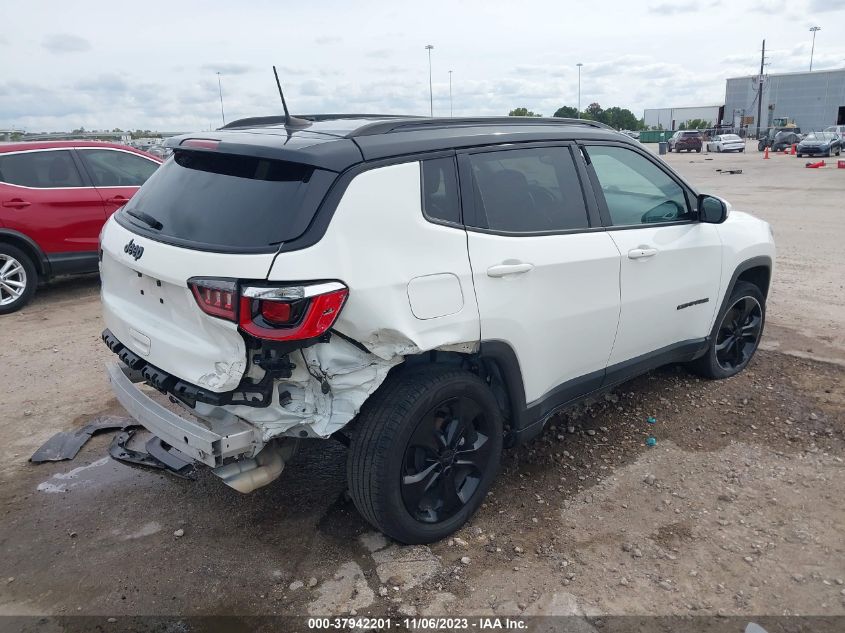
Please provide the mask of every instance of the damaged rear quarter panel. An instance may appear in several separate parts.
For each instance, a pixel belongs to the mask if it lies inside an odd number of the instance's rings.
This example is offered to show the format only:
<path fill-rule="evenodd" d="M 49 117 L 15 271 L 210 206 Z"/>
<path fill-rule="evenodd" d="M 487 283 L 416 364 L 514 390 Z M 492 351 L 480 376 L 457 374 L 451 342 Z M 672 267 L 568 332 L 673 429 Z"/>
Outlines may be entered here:
<path fill-rule="evenodd" d="M 329 341 L 292 353 L 290 359 L 296 366 L 290 378 L 278 381 L 270 408 L 261 409 L 231 405 L 226 409 L 259 426 L 265 440 L 277 435 L 309 428 L 309 434 L 325 437 L 343 427 L 356 415 L 364 401 L 381 385 L 391 368 L 402 362 L 405 356 L 434 349 L 477 350 L 480 337 L 479 322 L 464 229 L 429 223 L 422 214 L 419 161 L 373 168 L 358 175 L 348 185 L 324 237 L 311 248 L 278 254 L 268 275 L 271 281 L 341 280 L 350 288 L 349 297 L 333 329 L 361 344 L 368 352 L 336 335 Z M 407 287 L 416 278 L 445 273 L 457 277 L 464 303 L 457 312 L 423 320 L 413 315 Z M 289 394 L 289 400 L 279 403 L 279 391 Z M 328 385 L 328 394 L 321 389 L 323 378 Z"/>

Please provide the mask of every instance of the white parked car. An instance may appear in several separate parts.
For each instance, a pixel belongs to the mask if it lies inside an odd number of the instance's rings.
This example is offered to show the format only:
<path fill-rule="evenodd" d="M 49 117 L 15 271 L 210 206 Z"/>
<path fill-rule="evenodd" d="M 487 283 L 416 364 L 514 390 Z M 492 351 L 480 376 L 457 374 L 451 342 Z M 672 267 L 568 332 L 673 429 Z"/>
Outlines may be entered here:
<path fill-rule="evenodd" d="M 435 542 L 459 528 L 478 508 L 496 476 L 502 449 L 533 438 L 560 409 L 667 363 L 684 363 L 710 379 L 732 376 L 749 364 L 762 334 L 775 247 L 768 224 L 700 192 L 640 144 L 595 122 L 513 118 L 463 119 L 315 116 L 308 127 L 287 127 L 281 117 L 237 121 L 218 131 L 183 136 L 170 141 L 175 153 L 107 224 L 100 237 L 104 341 L 120 359 L 107 369 L 117 398 L 140 424 L 191 459 L 207 465 L 231 487 L 246 493 L 279 477 L 299 438 L 335 438 L 349 445 L 347 470 L 350 495 L 367 522 L 405 543 Z M 168 395 L 178 414 L 149 387 Z"/>
<path fill-rule="evenodd" d="M 717 135 L 707 142 L 707 150 L 710 152 L 728 152 L 732 151 L 745 152 L 745 141 L 740 136 L 733 134 L 724 134 L 722 135 Z"/>

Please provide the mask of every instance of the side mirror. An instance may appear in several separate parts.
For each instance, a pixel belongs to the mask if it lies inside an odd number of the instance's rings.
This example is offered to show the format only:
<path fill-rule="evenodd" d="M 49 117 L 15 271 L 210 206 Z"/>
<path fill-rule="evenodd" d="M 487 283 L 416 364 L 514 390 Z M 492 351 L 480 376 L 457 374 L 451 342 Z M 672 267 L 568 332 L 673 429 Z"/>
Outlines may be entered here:
<path fill-rule="evenodd" d="M 724 222 L 727 217 L 727 206 L 725 202 L 719 198 L 705 194 L 698 195 L 698 213 L 699 221 L 706 223 L 718 224 Z"/>

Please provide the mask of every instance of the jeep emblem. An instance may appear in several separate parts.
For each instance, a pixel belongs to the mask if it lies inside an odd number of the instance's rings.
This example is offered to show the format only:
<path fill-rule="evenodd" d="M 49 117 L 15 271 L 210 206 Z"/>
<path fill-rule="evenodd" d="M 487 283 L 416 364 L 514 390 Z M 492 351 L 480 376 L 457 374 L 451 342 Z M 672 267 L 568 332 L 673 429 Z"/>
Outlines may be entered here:
<path fill-rule="evenodd" d="M 134 237 L 126 244 L 124 248 L 124 252 L 133 257 L 137 261 L 142 256 L 145 248 L 141 246 L 134 243 Z"/>

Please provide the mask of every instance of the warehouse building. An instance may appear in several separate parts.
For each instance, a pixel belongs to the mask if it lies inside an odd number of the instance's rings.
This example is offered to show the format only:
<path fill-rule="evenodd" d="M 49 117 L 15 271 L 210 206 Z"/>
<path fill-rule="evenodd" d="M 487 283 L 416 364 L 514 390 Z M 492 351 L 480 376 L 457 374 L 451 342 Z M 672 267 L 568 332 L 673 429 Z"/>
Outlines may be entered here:
<path fill-rule="evenodd" d="M 650 128 L 661 128 L 667 130 L 674 130 L 688 121 L 699 119 L 709 123 L 708 127 L 719 125 L 723 117 L 723 106 L 718 105 L 701 106 L 670 108 L 664 108 L 644 109 L 644 124 Z"/>
<path fill-rule="evenodd" d="M 766 128 L 778 123 L 777 119 L 788 119 L 804 131 L 819 130 L 829 126 L 845 124 L 845 68 L 833 70 L 823 70 L 765 75 L 763 85 L 761 128 Z M 726 79 L 725 115 L 730 126 L 757 128 L 757 113 L 758 75 Z"/>

